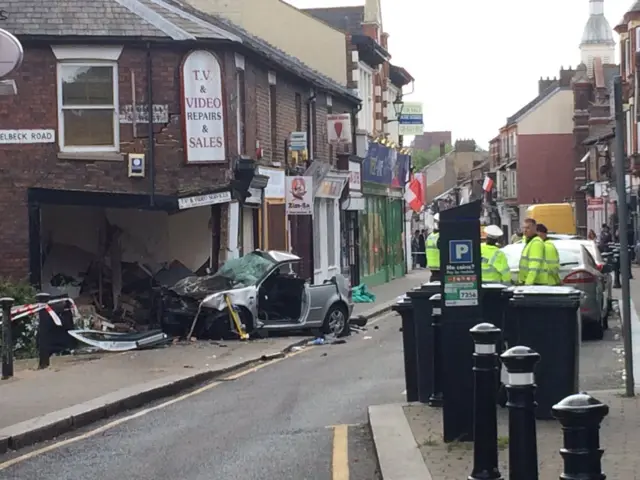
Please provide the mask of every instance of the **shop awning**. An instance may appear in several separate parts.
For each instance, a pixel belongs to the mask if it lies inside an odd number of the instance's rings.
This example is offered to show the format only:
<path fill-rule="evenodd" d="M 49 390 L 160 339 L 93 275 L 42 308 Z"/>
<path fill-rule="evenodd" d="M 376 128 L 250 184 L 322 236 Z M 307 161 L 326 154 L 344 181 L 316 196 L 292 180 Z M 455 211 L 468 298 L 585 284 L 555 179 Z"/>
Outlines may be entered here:
<path fill-rule="evenodd" d="M 315 195 L 316 198 L 338 199 L 342 196 L 342 192 L 348 180 L 349 176 L 348 172 L 343 173 L 335 171 L 330 171 L 325 176 L 316 190 Z"/>

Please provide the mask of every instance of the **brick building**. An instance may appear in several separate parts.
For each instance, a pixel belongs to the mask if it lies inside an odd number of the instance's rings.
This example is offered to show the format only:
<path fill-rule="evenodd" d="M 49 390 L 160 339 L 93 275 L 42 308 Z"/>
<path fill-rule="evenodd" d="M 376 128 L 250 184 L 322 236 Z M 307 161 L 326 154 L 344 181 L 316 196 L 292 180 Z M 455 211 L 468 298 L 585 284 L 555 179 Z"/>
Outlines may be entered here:
<path fill-rule="evenodd" d="M 153 272 L 176 260 L 192 271 L 199 271 L 254 248 L 288 248 L 284 197 L 284 168 L 287 158 L 284 142 L 292 131 L 308 128 L 310 149 L 329 157 L 326 124 L 327 105 L 335 112 L 350 112 L 360 101 L 345 88 L 225 20 L 204 14 L 170 0 L 71 0 L 52 5 L 45 0 L 23 0 L 4 7 L 6 19 L 0 26 L 18 36 L 26 52 L 22 66 L 11 76 L 17 86 L 17 96 L 0 98 L 0 219 L 1 276 L 25 277 L 45 287 L 58 272 L 76 278 L 92 264 L 111 264 L 112 285 L 120 285 L 118 275 L 127 264 L 140 263 Z"/>
<path fill-rule="evenodd" d="M 446 145 L 452 145 L 452 131 L 433 131 L 431 132 L 423 132 L 423 134 L 415 136 L 413 142 L 412 147 L 419 150 L 429 151 L 432 147 L 439 147 L 443 143 Z"/>

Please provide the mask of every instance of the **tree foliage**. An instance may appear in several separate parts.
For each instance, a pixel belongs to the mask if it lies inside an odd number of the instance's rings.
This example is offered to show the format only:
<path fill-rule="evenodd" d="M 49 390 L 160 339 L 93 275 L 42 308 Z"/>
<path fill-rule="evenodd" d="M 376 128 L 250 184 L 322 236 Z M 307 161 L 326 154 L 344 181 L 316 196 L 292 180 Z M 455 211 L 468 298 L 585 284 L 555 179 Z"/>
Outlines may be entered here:
<path fill-rule="evenodd" d="M 422 169 L 432 163 L 436 161 L 440 156 L 440 146 L 433 146 L 429 151 L 413 149 L 412 154 L 412 163 L 416 170 L 417 171 Z M 450 145 L 445 145 L 445 152 L 448 153 L 452 151 L 453 147 Z"/>

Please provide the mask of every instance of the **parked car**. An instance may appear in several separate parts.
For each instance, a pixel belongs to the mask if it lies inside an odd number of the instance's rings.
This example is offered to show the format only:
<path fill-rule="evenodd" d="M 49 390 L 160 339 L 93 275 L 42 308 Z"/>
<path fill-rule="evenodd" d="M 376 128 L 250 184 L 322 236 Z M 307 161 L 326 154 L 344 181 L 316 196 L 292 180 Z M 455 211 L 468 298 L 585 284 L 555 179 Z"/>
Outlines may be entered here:
<path fill-rule="evenodd" d="M 171 322 L 179 330 L 184 331 L 185 324 L 191 324 L 196 315 L 198 320 L 194 335 L 198 337 L 209 337 L 220 336 L 221 330 L 230 330 L 229 311 L 227 304 L 227 296 L 248 332 L 261 336 L 270 331 L 317 329 L 325 333 L 331 333 L 340 336 L 346 333 L 353 307 L 349 282 L 341 273 L 321 284 L 311 285 L 295 273 L 295 265 L 301 261 L 300 257 L 287 252 L 257 250 L 239 258 L 229 260 L 213 275 L 197 277 L 191 276 L 179 281 L 171 288 L 164 292 L 164 311 L 174 315 L 163 315 L 163 329 L 167 330 Z"/>
<path fill-rule="evenodd" d="M 610 273 L 612 268 L 599 257 L 602 263 L 597 262 L 591 252 L 592 248 L 598 249 L 590 245 L 588 240 L 572 239 L 574 240 L 552 240 L 558 250 L 560 265 L 560 275 L 563 284 L 571 286 L 583 292 L 583 296 L 580 308 L 585 333 L 594 338 L 603 339 L 603 333 L 608 327 L 607 319 L 609 314 L 611 293 L 610 287 L 611 279 Z M 524 247 L 524 243 L 515 243 L 502 248 L 507 257 L 513 280 L 517 281 L 520 258 Z"/>

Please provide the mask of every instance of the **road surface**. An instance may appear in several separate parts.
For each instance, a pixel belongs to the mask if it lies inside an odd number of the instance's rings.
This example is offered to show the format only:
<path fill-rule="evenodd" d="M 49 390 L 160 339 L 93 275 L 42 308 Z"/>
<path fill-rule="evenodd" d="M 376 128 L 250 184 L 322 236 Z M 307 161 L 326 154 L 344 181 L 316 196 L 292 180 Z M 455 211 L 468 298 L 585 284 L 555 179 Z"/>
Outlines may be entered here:
<path fill-rule="evenodd" d="M 392 313 L 374 320 L 367 331 L 352 335 L 345 344 L 309 347 L 290 356 L 234 375 L 228 380 L 209 384 L 195 391 L 107 421 L 69 436 L 0 458 L 0 479 L 33 480 L 147 480 L 168 479 L 193 480 L 379 480 L 371 436 L 367 427 L 366 409 L 370 405 L 404 401 L 400 318 Z M 603 342 L 583 342 L 581 363 L 583 368 L 581 388 L 592 390 L 620 387 L 619 364 L 614 351 L 619 342 L 617 321 Z"/>

